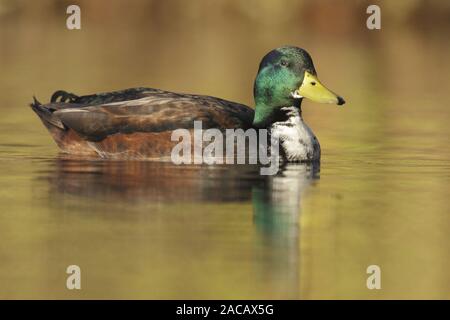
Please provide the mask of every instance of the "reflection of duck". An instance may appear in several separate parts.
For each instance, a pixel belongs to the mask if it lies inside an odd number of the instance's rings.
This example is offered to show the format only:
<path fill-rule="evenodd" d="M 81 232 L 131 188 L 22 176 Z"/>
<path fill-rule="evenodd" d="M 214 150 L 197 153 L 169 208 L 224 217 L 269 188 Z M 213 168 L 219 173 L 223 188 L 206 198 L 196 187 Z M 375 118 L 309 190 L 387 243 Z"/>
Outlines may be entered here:
<path fill-rule="evenodd" d="M 150 203 L 155 202 L 169 203 L 176 202 L 213 202 L 242 201 L 250 199 L 251 193 L 251 185 L 262 179 L 256 166 L 239 166 L 221 165 L 207 166 L 190 165 L 176 166 L 169 162 L 127 161 L 99 161 L 79 160 L 68 158 L 62 158 L 55 161 L 52 165 L 53 170 L 49 172 L 48 177 L 53 192 L 70 194 L 108 201 L 120 200 L 133 202 L 142 201 Z"/>
<path fill-rule="evenodd" d="M 205 165 L 201 166 L 193 165 L 187 165 L 177 166 L 167 162 L 127 161 L 96 161 L 80 160 L 72 158 L 61 158 L 51 162 L 52 169 L 47 175 L 53 193 L 55 192 L 108 200 L 120 199 L 124 201 L 140 201 L 169 203 L 173 201 L 182 202 L 214 202 L 253 201 L 255 209 L 263 216 L 279 214 L 290 210 L 291 216 L 298 208 L 299 200 L 299 193 L 316 178 L 319 164 L 290 164 L 281 167 L 279 173 L 274 176 L 259 176 L 259 167 L 247 165 Z"/>
<path fill-rule="evenodd" d="M 320 163 L 312 163 L 310 164 L 291 164 L 284 166 L 279 174 L 268 178 L 265 186 L 258 185 L 253 187 L 252 194 L 252 199 L 254 212 L 255 222 L 263 228 L 267 228 L 273 230 L 280 226 L 293 225 L 297 224 L 299 215 L 301 193 L 315 180 L 319 178 Z"/>
<path fill-rule="evenodd" d="M 266 269 L 266 282 L 270 282 L 274 291 L 281 295 L 297 298 L 300 293 L 300 226 L 299 221 L 301 206 L 301 195 L 319 176 L 320 166 L 317 162 L 309 164 L 289 164 L 283 167 L 278 175 L 267 178 L 264 185 L 255 185 L 252 189 L 252 198 L 255 226 L 260 236 L 260 240 L 263 245 L 272 248 L 271 253 L 268 257 L 264 257 L 264 265 Z"/>
<path fill-rule="evenodd" d="M 47 176 L 51 189 L 50 194 L 61 193 L 101 200 L 110 203 L 118 200 L 122 203 L 134 203 L 138 202 L 153 203 L 226 203 L 251 201 L 255 226 L 267 237 L 288 237 L 297 233 L 301 195 L 313 182 L 319 178 L 320 163 L 311 163 L 287 164 L 281 167 L 279 173 L 274 176 L 260 176 L 258 166 L 234 166 L 226 165 L 202 166 L 188 165 L 178 166 L 165 162 L 121 161 L 90 161 L 61 158 L 50 166 L 56 170 L 50 171 Z"/>
<path fill-rule="evenodd" d="M 193 130 L 194 120 L 201 120 L 204 128 L 230 129 L 269 128 L 272 135 L 280 139 L 283 157 L 289 161 L 320 160 L 320 147 L 317 139 L 308 126 L 302 121 L 300 105 L 303 96 L 317 102 L 343 104 L 344 100 L 327 89 L 318 81 L 311 57 L 305 50 L 295 47 L 281 47 L 270 52 L 262 59 L 254 85 L 255 111 L 247 106 L 213 97 L 187 94 L 180 94 L 148 88 L 137 88 L 107 93 L 79 96 L 62 91 L 55 92 L 50 103 L 42 105 L 36 100 L 31 106 L 46 126 L 61 149 L 67 153 L 97 155 L 106 158 L 168 158 L 177 142 L 171 141 L 171 134 L 173 130 L 181 128 Z"/>
<path fill-rule="evenodd" d="M 155 217 L 153 211 L 163 210 L 158 219 L 173 219 L 173 216 L 164 214 L 175 208 L 183 208 L 185 204 L 193 207 L 195 211 L 207 211 L 207 214 L 193 215 L 207 220 L 210 215 L 213 222 L 228 208 L 236 210 L 236 202 L 242 202 L 239 208 L 244 211 L 242 226 L 237 226 L 236 232 L 247 227 L 251 216 L 251 208 L 246 204 L 251 203 L 253 207 L 253 223 L 255 231 L 245 235 L 246 247 L 245 260 L 237 264 L 259 269 L 254 271 L 271 289 L 270 296 L 297 298 L 299 293 L 300 265 L 300 229 L 299 220 L 301 194 L 318 176 L 319 167 L 315 163 L 305 164 L 285 164 L 276 176 L 260 176 L 258 166 L 223 165 L 219 166 L 176 166 L 170 163 L 141 161 L 92 161 L 68 159 L 59 159 L 49 165 L 50 171 L 44 174 L 50 186 L 49 201 L 52 205 L 58 204 L 58 208 L 65 204 L 63 196 L 70 195 L 68 204 L 73 205 L 72 199 L 89 200 L 89 208 L 99 203 L 109 213 L 112 208 L 119 208 L 120 223 L 128 221 L 130 214 L 139 210 L 143 216 Z M 103 209 L 89 214 L 103 214 Z M 233 257 L 236 249 L 228 247 Z M 222 215 L 224 223 L 230 215 Z M 194 223 L 211 223 L 203 220 Z M 207 228 L 204 237 L 211 231 Z M 82 204 L 79 214 L 84 212 Z M 112 220 L 118 217 L 113 214 Z M 250 260 L 257 262 L 248 264 Z M 228 212 L 232 217 L 234 212 Z"/>

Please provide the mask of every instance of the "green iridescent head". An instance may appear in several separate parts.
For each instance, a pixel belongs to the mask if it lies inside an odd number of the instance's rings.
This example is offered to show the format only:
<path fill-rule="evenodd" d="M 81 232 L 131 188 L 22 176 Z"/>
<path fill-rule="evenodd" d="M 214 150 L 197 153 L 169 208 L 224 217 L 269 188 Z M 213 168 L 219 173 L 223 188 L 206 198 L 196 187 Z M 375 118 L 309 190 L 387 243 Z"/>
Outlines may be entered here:
<path fill-rule="evenodd" d="M 323 86 L 317 78 L 317 75 L 310 55 L 303 49 L 291 46 L 285 46 L 273 50 L 264 56 L 260 64 L 257 76 L 254 85 L 255 112 L 254 125 L 257 127 L 264 127 L 271 124 L 274 120 L 274 117 L 282 107 L 293 106 L 300 106 L 301 98 L 308 98 L 314 101 L 324 103 L 332 103 L 340 105 L 346 103 L 343 99 Z"/>

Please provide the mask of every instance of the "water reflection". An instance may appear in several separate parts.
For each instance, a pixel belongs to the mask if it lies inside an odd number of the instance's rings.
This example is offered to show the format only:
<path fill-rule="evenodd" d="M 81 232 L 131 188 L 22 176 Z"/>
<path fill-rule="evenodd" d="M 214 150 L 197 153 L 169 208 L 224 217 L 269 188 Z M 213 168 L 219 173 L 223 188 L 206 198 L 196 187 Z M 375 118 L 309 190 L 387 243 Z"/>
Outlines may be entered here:
<path fill-rule="evenodd" d="M 264 263 L 266 279 L 271 282 L 271 286 L 286 290 L 296 298 L 300 297 L 300 260 L 302 256 L 300 249 L 300 230 L 299 219 L 301 211 L 301 199 L 304 192 L 315 180 L 319 179 L 320 163 L 312 164 L 289 164 L 283 167 L 277 175 L 265 179 L 262 184 L 252 186 L 252 199 L 255 227 L 259 232 L 261 243 L 272 248 L 277 253 L 270 256 Z"/>
<path fill-rule="evenodd" d="M 260 176 L 259 167 L 242 165 L 236 166 L 225 165 L 219 166 L 175 166 L 170 163 L 154 162 L 89 161 L 66 158 L 60 158 L 53 161 L 50 166 L 52 170 L 44 173 L 40 179 L 48 179 L 50 203 L 61 201 L 61 194 L 84 198 L 88 201 L 97 200 L 105 201 L 111 205 L 118 201 L 132 206 L 137 203 L 180 204 L 186 203 L 204 205 L 208 203 L 223 205 L 227 203 L 251 203 L 253 215 L 254 246 L 270 253 L 262 254 L 257 258 L 259 262 L 251 273 L 259 274 L 267 286 L 276 292 L 282 292 L 285 297 L 298 298 L 300 294 L 300 235 L 299 216 L 303 192 L 315 181 L 319 179 L 320 164 L 288 164 L 281 167 L 279 173 L 274 176 Z M 71 210 L 69 214 L 76 214 L 77 210 Z M 181 242 L 174 245 L 182 247 Z M 127 212 L 123 212 L 125 220 Z M 229 250 L 236 251 L 233 246 Z M 211 232 L 205 228 L 205 233 Z"/>
<path fill-rule="evenodd" d="M 254 165 L 246 165 L 232 166 L 228 165 L 202 166 L 186 165 L 178 166 L 165 162 L 125 161 L 101 161 L 79 160 L 73 158 L 62 157 L 50 162 L 51 171 L 45 172 L 45 177 L 50 183 L 52 193 L 66 193 L 80 196 L 119 199 L 123 199 L 134 202 L 139 201 L 157 201 L 163 203 L 169 203 L 173 201 L 206 202 L 223 202 L 252 201 L 255 209 L 255 222 L 264 224 L 272 216 L 279 216 L 280 221 L 295 223 L 300 201 L 300 194 L 313 180 L 318 179 L 321 164 L 288 164 L 281 167 L 277 175 L 273 176 L 263 176 L 259 174 L 259 167 Z"/>

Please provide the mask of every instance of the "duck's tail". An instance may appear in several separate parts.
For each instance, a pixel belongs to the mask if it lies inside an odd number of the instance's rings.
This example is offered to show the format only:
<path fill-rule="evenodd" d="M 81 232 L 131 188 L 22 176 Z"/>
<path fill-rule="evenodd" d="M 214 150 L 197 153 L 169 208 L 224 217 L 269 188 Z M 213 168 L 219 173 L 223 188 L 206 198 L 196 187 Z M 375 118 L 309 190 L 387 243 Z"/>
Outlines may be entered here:
<path fill-rule="evenodd" d="M 63 152 L 84 155 L 95 155 L 95 152 L 86 141 L 85 141 L 72 130 L 71 130 L 63 124 L 55 112 L 62 108 L 61 103 L 57 102 L 46 104 L 42 104 L 33 96 L 33 101 L 30 105 L 32 109 L 39 117 L 54 139 L 57 144 Z"/>
<path fill-rule="evenodd" d="M 36 113 L 47 128 L 50 129 L 53 127 L 56 127 L 62 130 L 66 129 L 64 125 L 60 120 L 60 119 L 54 116 L 53 113 L 56 109 L 52 108 L 51 105 L 45 105 L 41 104 L 33 95 L 33 101 L 30 105 L 33 111 Z"/>

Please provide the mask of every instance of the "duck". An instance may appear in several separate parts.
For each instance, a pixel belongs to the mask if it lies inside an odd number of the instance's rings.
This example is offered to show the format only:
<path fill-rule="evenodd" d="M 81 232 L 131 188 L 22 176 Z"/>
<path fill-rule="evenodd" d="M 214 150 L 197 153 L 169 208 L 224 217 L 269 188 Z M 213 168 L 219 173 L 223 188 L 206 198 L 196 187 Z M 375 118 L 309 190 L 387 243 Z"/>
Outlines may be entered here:
<path fill-rule="evenodd" d="M 287 162 L 301 162 L 320 161 L 321 151 L 318 139 L 303 119 L 301 105 L 304 98 L 315 102 L 340 105 L 345 103 L 343 98 L 325 87 L 319 80 L 310 54 L 304 49 L 294 46 L 282 46 L 267 53 L 261 60 L 255 80 L 253 93 L 255 104 L 255 108 L 211 96 L 170 92 L 158 89 L 140 87 L 111 92 L 84 95 L 80 96 L 63 90 L 54 91 L 49 103 L 42 104 L 35 98 L 31 105 L 32 110 L 36 113 L 63 153 L 108 159 L 168 159 L 177 142 L 170 139 L 174 130 L 181 129 L 193 130 L 195 121 L 202 121 L 203 129 L 214 128 L 223 131 L 227 129 L 267 129 L 270 135 L 278 138 L 282 159 Z"/>

